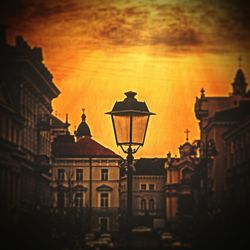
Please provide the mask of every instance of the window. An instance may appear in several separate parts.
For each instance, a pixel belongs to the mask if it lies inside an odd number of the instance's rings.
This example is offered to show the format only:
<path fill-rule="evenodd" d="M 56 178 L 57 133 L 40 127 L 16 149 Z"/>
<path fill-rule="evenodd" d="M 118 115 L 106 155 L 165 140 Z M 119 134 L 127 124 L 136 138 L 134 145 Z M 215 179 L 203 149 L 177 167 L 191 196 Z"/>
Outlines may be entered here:
<path fill-rule="evenodd" d="M 151 191 L 155 190 L 155 184 L 149 184 L 149 190 Z"/>
<path fill-rule="evenodd" d="M 141 210 L 146 210 L 146 200 L 144 199 L 142 199 L 140 205 Z"/>
<path fill-rule="evenodd" d="M 101 180 L 108 180 L 108 169 L 101 169 Z"/>
<path fill-rule="evenodd" d="M 146 184 L 141 184 L 141 188 L 140 189 L 142 190 L 146 190 Z"/>
<path fill-rule="evenodd" d="M 83 181 L 83 170 L 81 169 L 77 169 L 76 172 L 76 181 L 81 182 L 79 181 Z"/>
<path fill-rule="evenodd" d="M 100 207 L 103 208 L 107 208 L 109 206 L 108 201 L 108 193 L 101 193 L 100 198 Z"/>
<path fill-rule="evenodd" d="M 83 207 L 83 193 L 81 192 L 77 192 L 75 195 L 75 203 L 76 207 Z"/>
<path fill-rule="evenodd" d="M 60 181 L 64 181 L 65 171 L 64 169 L 58 169 L 58 180 Z"/>
<path fill-rule="evenodd" d="M 156 208 L 155 207 L 154 201 L 155 200 L 151 199 L 149 201 L 149 210 L 152 211 Z"/>

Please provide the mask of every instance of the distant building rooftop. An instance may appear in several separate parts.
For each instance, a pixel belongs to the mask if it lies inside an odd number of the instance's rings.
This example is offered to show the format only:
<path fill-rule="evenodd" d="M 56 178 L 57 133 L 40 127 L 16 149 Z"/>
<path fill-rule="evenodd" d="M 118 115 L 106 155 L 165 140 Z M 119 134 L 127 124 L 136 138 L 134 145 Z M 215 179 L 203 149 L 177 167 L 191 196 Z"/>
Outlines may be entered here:
<path fill-rule="evenodd" d="M 73 136 L 72 135 L 65 135 L 60 138 L 60 137 L 53 143 L 52 148 L 52 152 L 55 157 L 61 157 L 65 158 L 70 157 L 83 157 L 81 158 L 87 157 L 114 158 L 121 158 L 121 157 L 109 149 L 103 146 L 88 136 L 81 138 L 76 142 L 72 141 Z M 63 137 L 66 137 L 68 136 L 68 140 Z"/>
<path fill-rule="evenodd" d="M 134 174 L 135 175 L 153 175 L 158 176 L 165 175 L 165 168 L 164 170 L 165 159 L 163 158 L 142 158 L 137 161 L 136 160 L 135 166 L 136 170 Z"/>

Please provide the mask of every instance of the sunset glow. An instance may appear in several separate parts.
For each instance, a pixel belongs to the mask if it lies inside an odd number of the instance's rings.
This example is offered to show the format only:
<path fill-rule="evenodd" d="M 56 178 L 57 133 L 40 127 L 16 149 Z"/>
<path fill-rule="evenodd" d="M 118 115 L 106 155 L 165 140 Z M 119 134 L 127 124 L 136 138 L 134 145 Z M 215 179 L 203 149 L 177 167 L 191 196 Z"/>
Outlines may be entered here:
<path fill-rule="evenodd" d="M 136 157 L 165 157 L 169 150 L 174 154 L 178 154 L 178 146 L 186 141 L 184 131 L 187 127 L 191 131 L 190 142 L 199 137 L 199 128 L 194 112 L 195 97 L 200 95 L 200 90 L 202 86 L 206 91 L 206 95 L 228 95 L 231 90 L 231 84 L 238 68 L 238 56 L 243 57 L 242 66 L 248 82 L 250 78 L 250 32 L 249 21 L 244 11 L 245 6 L 229 1 L 180 1 L 176 0 L 132 1 L 115 0 L 111 1 L 84 0 L 38 1 L 26 0 L 14 7 L 5 7 L 0 21 L 8 26 L 9 43 L 14 43 L 15 35 L 22 35 L 30 45 L 43 48 L 44 63 L 54 76 L 54 82 L 62 93 L 53 103 L 54 114 L 64 120 L 67 112 L 69 116 L 70 128 L 71 133 L 80 122 L 82 109 L 86 109 L 87 121 L 94 139 L 105 146 L 122 155 L 121 151 L 116 145 L 110 117 L 104 114 L 112 109 L 115 101 L 124 99 L 124 92 L 131 90 L 137 92 L 137 99 L 146 102 L 150 110 L 158 115 L 150 118 L 144 147 L 136 153 Z"/>

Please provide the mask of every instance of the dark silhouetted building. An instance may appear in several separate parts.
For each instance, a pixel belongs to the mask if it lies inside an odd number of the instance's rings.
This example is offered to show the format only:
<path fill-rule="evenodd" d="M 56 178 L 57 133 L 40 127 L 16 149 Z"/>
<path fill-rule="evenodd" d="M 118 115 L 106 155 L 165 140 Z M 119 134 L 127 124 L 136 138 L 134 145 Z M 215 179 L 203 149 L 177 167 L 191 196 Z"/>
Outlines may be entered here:
<path fill-rule="evenodd" d="M 249 125 L 250 109 L 250 92 L 246 89 L 247 83 L 242 69 L 238 69 L 233 83 L 232 84 L 233 90 L 232 94 L 226 97 L 206 97 L 203 89 L 200 98 L 196 98 L 195 109 L 195 114 L 199 121 L 201 136 L 201 156 L 202 160 L 195 174 L 195 180 L 194 191 L 196 194 L 196 201 L 197 233 L 200 243 L 205 241 L 211 243 L 208 248 L 215 247 L 220 247 L 218 244 L 224 241 L 231 245 L 235 244 L 239 247 L 245 242 L 247 242 L 248 237 L 243 227 L 248 225 L 249 221 L 249 194 L 249 159 L 250 155 L 249 146 L 250 123 Z"/>
<path fill-rule="evenodd" d="M 199 121 L 201 140 L 203 144 L 201 148 L 201 157 L 205 158 L 206 146 L 205 148 L 206 142 L 211 141 L 215 142 L 215 148 L 218 153 L 211 163 L 208 171 L 209 190 L 210 194 L 208 205 L 210 210 L 221 211 L 223 204 L 223 198 L 225 197 L 226 187 L 227 166 L 226 159 L 226 145 L 223 136 L 227 131 L 231 129 L 236 125 L 241 123 L 240 118 L 242 108 L 238 109 L 237 108 L 242 105 L 242 101 L 250 102 L 250 94 L 246 89 L 247 83 L 242 69 L 238 69 L 233 84 L 232 82 L 233 91 L 231 95 L 223 97 L 209 97 L 205 95 L 205 91 L 202 89 L 200 98 L 196 98 L 195 111 L 196 116 Z"/>
<path fill-rule="evenodd" d="M 50 136 L 51 115 L 52 109 L 51 104 L 52 100 L 58 96 L 60 92 L 53 82 L 52 75 L 43 63 L 42 49 L 30 47 L 24 39 L 20 36 L 16 37 L 16 44 L 13 46 L 8 45 L 6 41 L 6 33 L 5 28 L 1 26 L 0 49 L 0 107 L 1 111 L 0 116 L 0 195 L 1 199 L 0 206 L 0 213 L 1 227 L 3 234 L 11 237 L 13 245 L 18 236 L 23 243 L 27 238 L 31 241 L 35 239 L 38 228 L 35 224 L 41 213 L 46 213 L 51 204 L 50 193 L 50 175 L 49 170 L 51 166 L 51 147 Z M 45 230 L 43 222 L 40 224 L 41 230 Z"/>

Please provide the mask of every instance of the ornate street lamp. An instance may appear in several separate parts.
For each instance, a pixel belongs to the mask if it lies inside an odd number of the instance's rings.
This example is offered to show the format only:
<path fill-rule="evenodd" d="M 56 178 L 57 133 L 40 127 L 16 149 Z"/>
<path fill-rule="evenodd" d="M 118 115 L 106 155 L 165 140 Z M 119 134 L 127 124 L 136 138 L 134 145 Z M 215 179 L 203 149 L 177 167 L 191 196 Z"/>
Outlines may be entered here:
<path fill-rule="evenodd" d="M 136 153 L 138 151 L 139 147 L 144 145 L 145 138 L 149 120 L 150 115 L 154 115 L 154 113 L 150 112 L 145 102 L 138 101 L 135 97 L 136 93 L 131 91 L 125 93 L 126 97 L 123 101 L 117 101 L 114 106 L 111 112 L 105 113 L 111 115 L 114 132 L 117 145 L 121 147 L 124 153 L 127 153 L 127 215 L 129 231 L 131 226 L 132 208 L 132 181 L 133 169 L 132 165 L 133 161 L 133 153 Z"/>

